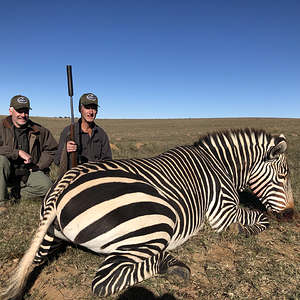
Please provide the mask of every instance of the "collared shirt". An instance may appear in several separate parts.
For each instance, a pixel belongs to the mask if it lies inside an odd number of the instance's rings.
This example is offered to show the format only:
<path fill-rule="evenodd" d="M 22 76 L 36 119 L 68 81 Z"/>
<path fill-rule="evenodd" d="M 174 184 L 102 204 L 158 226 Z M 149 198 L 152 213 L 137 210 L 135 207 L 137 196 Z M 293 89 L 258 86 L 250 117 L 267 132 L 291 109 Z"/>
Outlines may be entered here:
<path fill-rule="evenodd" d="M 88 133 L 85 132 L 81 129 L 79 134 L 81 135 L 81 151 L 80 150 L 80 145 L 79 148 L 79 153 L 77 154 L 81 155 L 81 163 L 90 162 L 95 162 L 105 159 L 105 157 L 102 149 L 104 145 L 103 144 L 103 140 L 99 131 L 100 131 L 98 126 L 94 126 L 92 129 L 91 137 Z M 111 154 L 106 155 L 106 159 L 110 159 L 111 159 Z M 80 141 L 78 141 L 78 146 L 80 142 Z M 101 158 L 102 155 L 102 159 Z"/>
<path fill-rule="evenodd" d="M 16 126 L 12 126 L 14 127 L 15 137 L 15 149 L 22 150 L 27 153 L 29 153 L 29 131 L 33 129 L 32 128 L 29 123 L 27 127 L 26 125 L 26 128 L 17 128 Z"/>
<path fill-rule="evenodd" d="M 75 134 L 75 142 L 78 147 L 78 153 L 81 157 L 82 161 L 77 163 L 92 162 L 98 162 L 112 159 L 112 155 L 108 137 L 104 130 L 96 124 L 93 125 L 91 137 L 88 133 L 83 132 L 78 121 L 74 124 Z M 54 158 L 54 163 L 59 166 L 63 150 L 67 141 L 70 130 L 70 126 L 65 127 L 60 136 L 59 144 L 58 149 Z M 80 136 L 81 138 L 81 144 L 80 141 Z"/>

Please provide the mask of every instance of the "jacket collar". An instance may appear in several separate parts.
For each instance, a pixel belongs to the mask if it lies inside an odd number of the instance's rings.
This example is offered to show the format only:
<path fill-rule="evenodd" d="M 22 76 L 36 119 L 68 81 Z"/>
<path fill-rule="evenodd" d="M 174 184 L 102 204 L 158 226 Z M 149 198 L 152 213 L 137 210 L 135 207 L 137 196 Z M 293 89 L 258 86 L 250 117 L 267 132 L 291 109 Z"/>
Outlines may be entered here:
<path fill-rule="evenodd" d="M 12 116 L 8 116 L 3 120 L 3 124 L 4 128 L 6 128 L 11 129 L 13 125 L 14 125 L 12 120 Z M 29 119 L 27 123 L 27 124 L 31 126 L 32 130 L 31 129 L 32 133 L 36 133 L 39 132 L 39 131 L 34 122 L 33 122 Z"/>
<path fill-rule="evenodd" d="M 74 123 L 77 125 L 78 129 L 80 129 L 80 132 L 83 132 L 82 127 L 81 129 L 82 118 L 80 118 L 77 123 L 78 124 Z M 97 126 L 95 122 L 93 122 L 92 127 L 91 127 L 93 131 L 97 131 Z"/>

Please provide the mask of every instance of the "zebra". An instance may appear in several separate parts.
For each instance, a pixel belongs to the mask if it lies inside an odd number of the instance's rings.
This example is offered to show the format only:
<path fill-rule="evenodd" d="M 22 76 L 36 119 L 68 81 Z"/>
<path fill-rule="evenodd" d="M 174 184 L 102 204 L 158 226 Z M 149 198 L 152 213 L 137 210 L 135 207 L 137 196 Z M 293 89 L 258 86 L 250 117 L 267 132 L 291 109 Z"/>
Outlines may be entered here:
<path fill-rule="evenodd" d="M 248 235 L 260 233 L 269 226 L 268 215 L 288 219 L 293 218 L 294 206 L 288 166 L 285 155 L 287 144 L 284 134 L 273 136 L 263 130 L 247 129 L 225 130 L 204 135 L 192 145 L 178 147 L 151 158 L 113 160 L 99 163 L 85 163 L 70 170 L 57 180 L 44 199 L 41 209 L 41 221 L 31 245 L 22 259 L 6 290 L 2 295 L 2 299 L 18 299 L 22 294 L 30 273 L 29 268 L 33 262 L 38 263 L 58 251 L 62 241 L 72 242 L 95 252 L 107 255 L 92 281 L 92 293 L 101 296 L 108 296 L 138 283 L 157 274 L 174 274 L 188 280 L 191 269 L 168 252 L 183 243 L 202 228 L 206 220 L 215 231 L 227 230 Z M 267 214 L 258 211 L 242 208 L 239 204 L 239 192 L 247 188 L 250 189 L 266 208 Z"/>

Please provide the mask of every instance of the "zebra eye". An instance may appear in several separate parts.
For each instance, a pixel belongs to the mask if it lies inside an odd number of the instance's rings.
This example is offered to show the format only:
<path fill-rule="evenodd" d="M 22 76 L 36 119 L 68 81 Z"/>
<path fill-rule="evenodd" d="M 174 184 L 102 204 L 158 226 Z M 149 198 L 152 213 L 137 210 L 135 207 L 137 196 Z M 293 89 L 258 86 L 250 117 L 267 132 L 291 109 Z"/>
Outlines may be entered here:
<path fill-rule="evenodd" d="M 278 178 L 281 179 L 285 179 L 286 178 L 286 174 L 280 173 L 278 173 Z"/>

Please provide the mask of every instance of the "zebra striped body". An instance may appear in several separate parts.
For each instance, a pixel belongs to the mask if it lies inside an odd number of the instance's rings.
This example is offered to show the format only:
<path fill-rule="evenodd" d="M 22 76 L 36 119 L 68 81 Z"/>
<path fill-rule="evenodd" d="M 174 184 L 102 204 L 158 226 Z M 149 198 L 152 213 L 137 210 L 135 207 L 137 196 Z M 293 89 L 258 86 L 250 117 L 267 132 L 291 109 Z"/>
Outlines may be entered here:
<path fill-rule="evenodd" d="M 268 211 L 279 215 L 292 213 L 294 208 L 287 164 L 284 154 L 286 143 L 284 136 L 272 137 L 264 131 L 242 130 L 217 133 L 205 136 L 193 145 L 179 147 L 152 158 L 109 161 L 104 163 L 89 163 L 81 165 L 69 171 L 54 185 L 45 198 L 41 213 L 41 224 L 31 247 L 21 262 L 21 266 L 8 292 L 18 290 L 15 294 L 20 293 L 20 279 L 25 280 L 25 267 L 34 261 L 38 262 L 58 249 L 62 240 L 73 242 L 96 252 L 108 255 L 96 275 L 92 284 L 94 293 L 103 296 L 107 296 L 146 279 L 156 274 L 168 272 L 181 274 L 184 278 L 189 276 L 189 269 L 181 262 L 172 257 L 167 251 L 175 248 L 197 233 L 203 225 L 206 218 L 213 229 L 220 231 L 227 228 L 235 229 L 248 235 L 258 233 L 267 228 L 269 223 L 266 216 L 257 211 L 251 211 L 239 207 L 239 193 L 248 185 L 253 192 L 262 202 Z"/>

